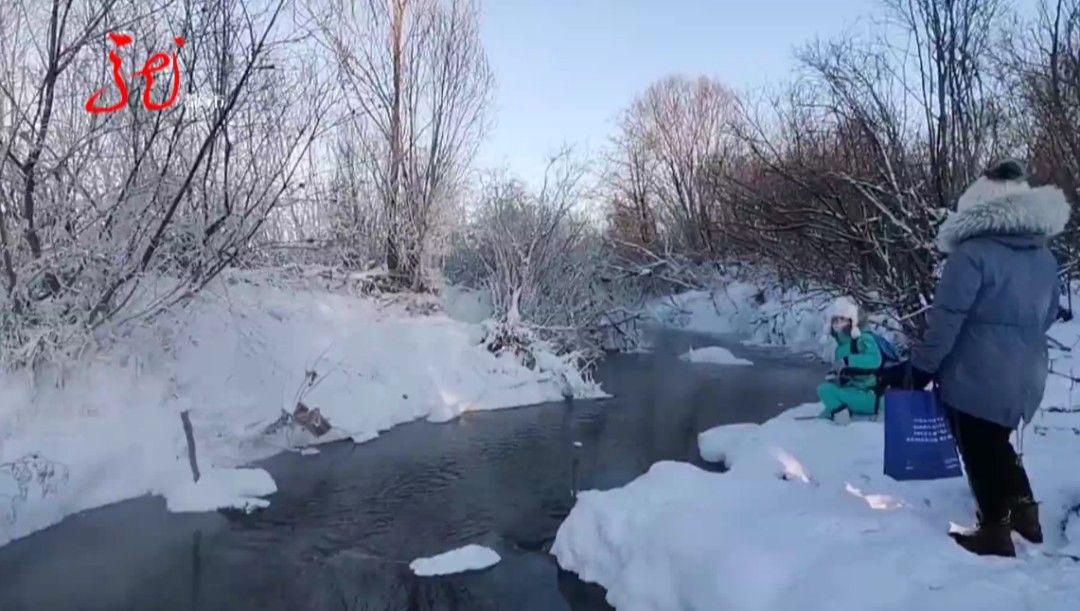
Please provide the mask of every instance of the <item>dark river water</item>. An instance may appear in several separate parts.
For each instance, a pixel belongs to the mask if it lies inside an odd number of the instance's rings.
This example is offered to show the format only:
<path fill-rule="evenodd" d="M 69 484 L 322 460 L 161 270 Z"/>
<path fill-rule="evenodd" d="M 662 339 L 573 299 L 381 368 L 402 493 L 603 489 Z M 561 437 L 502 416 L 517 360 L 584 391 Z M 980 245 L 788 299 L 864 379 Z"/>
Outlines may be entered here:
<path fill-rule="evenodd" d="M 822 366 L 807 358 L 727 344 L 736 354 L 755 361 L 755 367 L 691 365 L 676 358 L 688 348 L 724 342 L 682 333 L 662 332 L 652 353 L 608 357 L 595 375 L 614 399 L 603 401 L 573 401 L 510 410 L 470 413 L 447 425 L 418 422 L 399 426 L 366 444 L 339 443 L 323 446 L 319 455 L 282 454 L 259 464 L 272 474 L 279 488 L 268 509 L 249 515 L 234 513 L 168 514 L 161 498 L 140 498 L 72 516 L 56 526 L 0 548 L 0 610 L 330 610 L 511 609 L 515 611 L 608 609 L 602 590 L 561 571 L 547 551 L 562 520 L 573 506 L 573 489 L 606 489 L 623 485 L 660 460 L 683 460 L 705 466 L 697 456 L 696 434 L 719 424 L 763 421 L 787 407 L 815 399 L 814 388 L 822 376 Z M 433 578 L 414 577 L 406 566 L 413 558 L 433 555 L 471 542 L 490 546 L 503 560 L 490 570 Z"/>

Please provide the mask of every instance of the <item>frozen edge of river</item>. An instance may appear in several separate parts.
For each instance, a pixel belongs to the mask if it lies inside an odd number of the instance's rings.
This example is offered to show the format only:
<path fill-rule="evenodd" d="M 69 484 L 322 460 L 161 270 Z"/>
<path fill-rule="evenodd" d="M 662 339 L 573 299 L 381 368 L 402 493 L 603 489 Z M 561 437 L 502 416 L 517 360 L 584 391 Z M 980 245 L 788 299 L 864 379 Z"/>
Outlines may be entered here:
<path fill-rule="evenodd" d="M 346 439 L 367 441 L 398 424 L 423 419 L 446 423 L 463 413 L 559 401 L 569 392 L 577 397 L 603 397 L 604 392 L 553 355 L 538 355 L 536 369 L 527 368 L 511 355 L 494 356 L 483 346 L 484 328 L 441 315 L 414 316 L 403 307 L 317 290 L 287 290 L 251 282 L 220 280 L 184 309 L 163 316 L 151 326 L 130 329 L 107 352 L 60 372 L 39 372 L 35 379 L 21 373 L 0 377 L 0 545 L 28 535 L 81 511 L 148 494 L 169 495 L 192 481 L 179 414 L 188 410 L 194 429 L 199 462 L 203 470 L 227 469 L 311 444 Z M 299 399 L 328 418 L 335 428 L 318 441 L 303 431 L 286 427 L 268 436 L 264 431 Z"/>

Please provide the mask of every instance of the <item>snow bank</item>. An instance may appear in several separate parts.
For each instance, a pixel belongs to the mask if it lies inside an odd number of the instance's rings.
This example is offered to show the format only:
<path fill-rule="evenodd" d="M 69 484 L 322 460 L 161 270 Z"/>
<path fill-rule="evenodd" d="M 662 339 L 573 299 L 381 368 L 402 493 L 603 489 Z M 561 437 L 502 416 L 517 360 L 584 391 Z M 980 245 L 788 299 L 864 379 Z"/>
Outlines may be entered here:
<path fill-rule="evenodd" d="M 667 325 L 693 332 L 739 336 L 744 345 L 784 347 L 792 351 L 813 353 L 826 360 L 831 360 L 834 345 L 827 335 L 823 317 L 832 297 L 822 292 L 806 292 L 792 288 L 788 289 L 778 288 L 775 281 L 767 277 L 751 282 L 724 278 L 719 280 L 716 288 L 710 291 L 692 291 L 655 302 L 649 307 L 649 315 Z M 879 315 L 867 317 L 871 328 L 897 342 L 900 338 L 883 324 L 886 320 Z"/>
<path fill-rule="evenodd" d="M 1025 459 L 1042 506 L 1042 521 L 1049 540 L 1042 546 L 1021 545 L 1017 560 L 979 558 L 966 553 L 947 536 L 950 523 L 971 524 L 974 508 L 964 479 L 898 483 L 881 474 L 883 432 L 879 423 L 860 422 L 844 427 L 821 421 L 794 420 L 793 416 L 813 415 L 821 406 L 811 405 L 791 410 L 764 425 L 738 425 L 716 428 L 699 436 L 703 457 L 728 464 L 728 473 L 711 473 L 683 463 L 663 462 L 621 490 L 583 492 L 559 532 L 552 551 L 562 567 L 607 588 L 609 602 L 621 610 L 684 609 L 913 609 L 976 608 L 984 610 L 1030 608 L 1071 610 L 1080 596 L 1080 565 L 1058 555 L 1072 545 L 1060 528 L 1070 508 L 1080 502 L 1080 484 L 1074 472 L 1080 453 L 1074 433 L 1029 434 Z"/>
<path fill-rule="evenodd" d="M 1041 520 L 1048 540 L 1041 546 L 1028 545 L 1018 538 L 1018 559 L 979 558 L 966 553 L 946 535 L 952 527 L 972 524 L 975 509 L 965 479 L 898 483 L 882 475 L 883 431 L 879 422 L 855 422 L 847 426 L 800 418 L 817 414 L 820 404 L 797 407 L 762 425 L 740 424 L 711 429 L 698 436 L 702 458 L 727 466 L 727 473 L 710 473 L 684 463 L 662 462 L 621 490 L 583 492 L 559 531 L 552 551 L 562 567 L 608 589 L 608 600 L 619 609 L 846 609 L 977 608 L 985 610 L 1029 608 L 1071 610 L 1080 596 L 1080 565 L 1068 556 L 1080 556 L 1080 481 L 1075 476 L 1075 465 L 1080 463 L 1080 396 L 1073 396 L 1073 380 L 1051 375 L 1042 408 L 1025 432 L 1025 463 L 1041 506 Z M 1057 325 L 1050 334 L 1067 348 L 1080 345 L 1080 324 Z M 1073 371 L 1074 354 L 1063 350 L 1052 350 L 1052 370 Z"/>
<path fill-rule="evenodd" d="M 664 323 L 694 332 L 743 336 L 746 344 L 758 346 L 782 346 L 799 351 L 821 352 L 824 341 L 822 314 L 830 301 L 829 297 L 822 294 L 806 294 L 794 289 L 763 288 L 771 285 L 763 279 L 760 283 L 722 279 L 714 290 L 687 292 L 656 303 L 651 308 L 652 316 Z"/>
<path fill-rule="evenodd" d="M 269 506 L 269 501 L 258 498 L 276 492 L 277 488 L 269 473 L 261 469 L 214 469 L 202 474 L 198 482 L 189 481 L 164 493 L 168 510 L 174 512 L 200 512 L 228 508 L 240 509 L 248 512 Z"/>
<path fill-rule="evenodd" d="M 491 567 L 501 561 L 500 556 L 494 551 L 488 548 L 472 544 L 433 557 L 416 559 L 409 565 L 411 570 L 418 576 L 434 576 L 451 574 L 474 570 L 481 570 Z"/>
<path fill-rule="evenodd" d="M 484 347 L 485 328 L 441 315 L 413 316 L 403 306 L 328 292 L 273 288 L 234 276 L 218 282 L 181 310 L 160 318 L 153 326 L 131 327 L 107 351 L 62 372 L 39 371 L 35 379 L 25 372 L 0 377 L 0 544 L 53 524 L 71 513 L 145 494 L 172 490 L 191 479 L 179 413 L 187 409 L 193 424 L 200 466 L 205 469 L 236 467 L 284 450 L 340 439 L 368 440 L 397 424 L 422 418 L 443 423 L 467 412 L 562 400 L 565 396 L 592 397 L 605 396 L 596 385 L 581 378 L 556 356 L 540 354 L 531 370 L 510 355 L 495 356 Z M 335 428 L 317 440 L 305 432 L 288 426 L 268 435 L 266 429 L 287 410 L 292 411 L 298 398 L 327 417 Z M 54 462 L 68 477 L 51 487 L 41 487 L 33 477 L 20 490 L 12 463 L 36 453 Z M 317 381 L 302 393 L 312 371 Z"/>
<path fill-rule="evenodd" d="M 711 346 L 706 348 L 696 349 L 692 349 L 688 352 L 682 355 L 680 359 L 688 362 L 721 365 L 753 365 L 752 361 L 735 357 L 731 351 L 725 348 L 717 346 Z"/>
<path fill-rule="evenodd" d="M 620 610 L 713 609 L 779 610 L 783 609 L 882 610 L 978 608 L 982 610 L 1075 609 L 1080 592 L 1080 494 L 1075 468 L 1080 462 L 1080 394 L 1074 392 L 1080 372 L 1074 350 L 1080 352 L 1080 322 L 1054 326 L 1050 334 L 1062 348 L 1051 350 L 1051 371 L 1042 408 L 1025 432 L 1025 460 L 1040 507 L 1046 543 L 1036 547 L 1017 538 L 1018 559 L 981 558 L 964 551 L 946 534 L 957 527 L 973 525 L 975 506 L 964 478 L 930 482 L 896 482 L 882 474 L 883 432 L 880 422 L 855 422 L 845 426 L 809 418 L 821 411 L 820 403 L 795 408 L 762 425 L 740 424 L 711 429 L 698 436 L 701 457 L 728 467 L 725 473 L 708 472 L 685 463 L 661 462 L 622 489 L 583 492 L 559 531 L 551 551 L 562 567 L 606 588 L 609 602 Z M 828 298 L 759 290 L 753 285 L 735 282 L 716 292 L 687 293 L 653 309 L 658 320 L 693 331 L 743 335 L 751 343 L 818 351 L 824 335 L 821 315 Z"/>

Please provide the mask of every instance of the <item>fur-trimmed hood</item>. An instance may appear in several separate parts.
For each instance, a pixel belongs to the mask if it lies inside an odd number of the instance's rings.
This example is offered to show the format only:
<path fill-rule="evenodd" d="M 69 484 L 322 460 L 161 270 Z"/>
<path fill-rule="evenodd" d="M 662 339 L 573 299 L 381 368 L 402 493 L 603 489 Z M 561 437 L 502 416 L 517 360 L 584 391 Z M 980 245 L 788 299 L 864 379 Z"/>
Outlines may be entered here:
<path fill-rule="evenodd" d="M 978 180 L 961 198 L 965 204 L 956 212 L 951 213 L 939 229 L 936 246 L 944 253 L 952 253 L 964 240 L 985 235 L 1008 236 L 1031 235 L 1053 237 L 1064 230 L 1070 215 L 1070 206 L 1062 191 L 1056 187 L 1020 188 L 1004 194 L 992 194 L 985 192 L 986 197 L 979 199 Z"/>

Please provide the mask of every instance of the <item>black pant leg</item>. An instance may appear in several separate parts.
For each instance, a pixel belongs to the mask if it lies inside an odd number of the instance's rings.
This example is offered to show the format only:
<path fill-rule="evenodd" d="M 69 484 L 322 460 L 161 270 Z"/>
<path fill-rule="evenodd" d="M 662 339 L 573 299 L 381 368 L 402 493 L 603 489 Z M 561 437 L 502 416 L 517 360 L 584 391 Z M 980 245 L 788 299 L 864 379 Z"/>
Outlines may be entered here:
<path fill-rule="evenodd" d="M 1017 499 L 1032 500 L 1033 494 L 1028 476 L 1020 458 L 1016 453 L 1012 445 L 1008 440 L 1009 433 L 1007 429 L 1005 443 L 1002 447 L 1003 454 L 1000 460 L 1007 479 L 1007 485 L 1010 501 Z"/>
<path fill-rule="evenodd" d="M 1017 478 L 1016 473 L 1019 469 L 1014 452 L 1008 438 L 1010 429 L 952 409 L 953 429 L 963 463 L 983 521 L 992 522 L 1003 520 L 1008 516 L 1009 504 Z"/>

